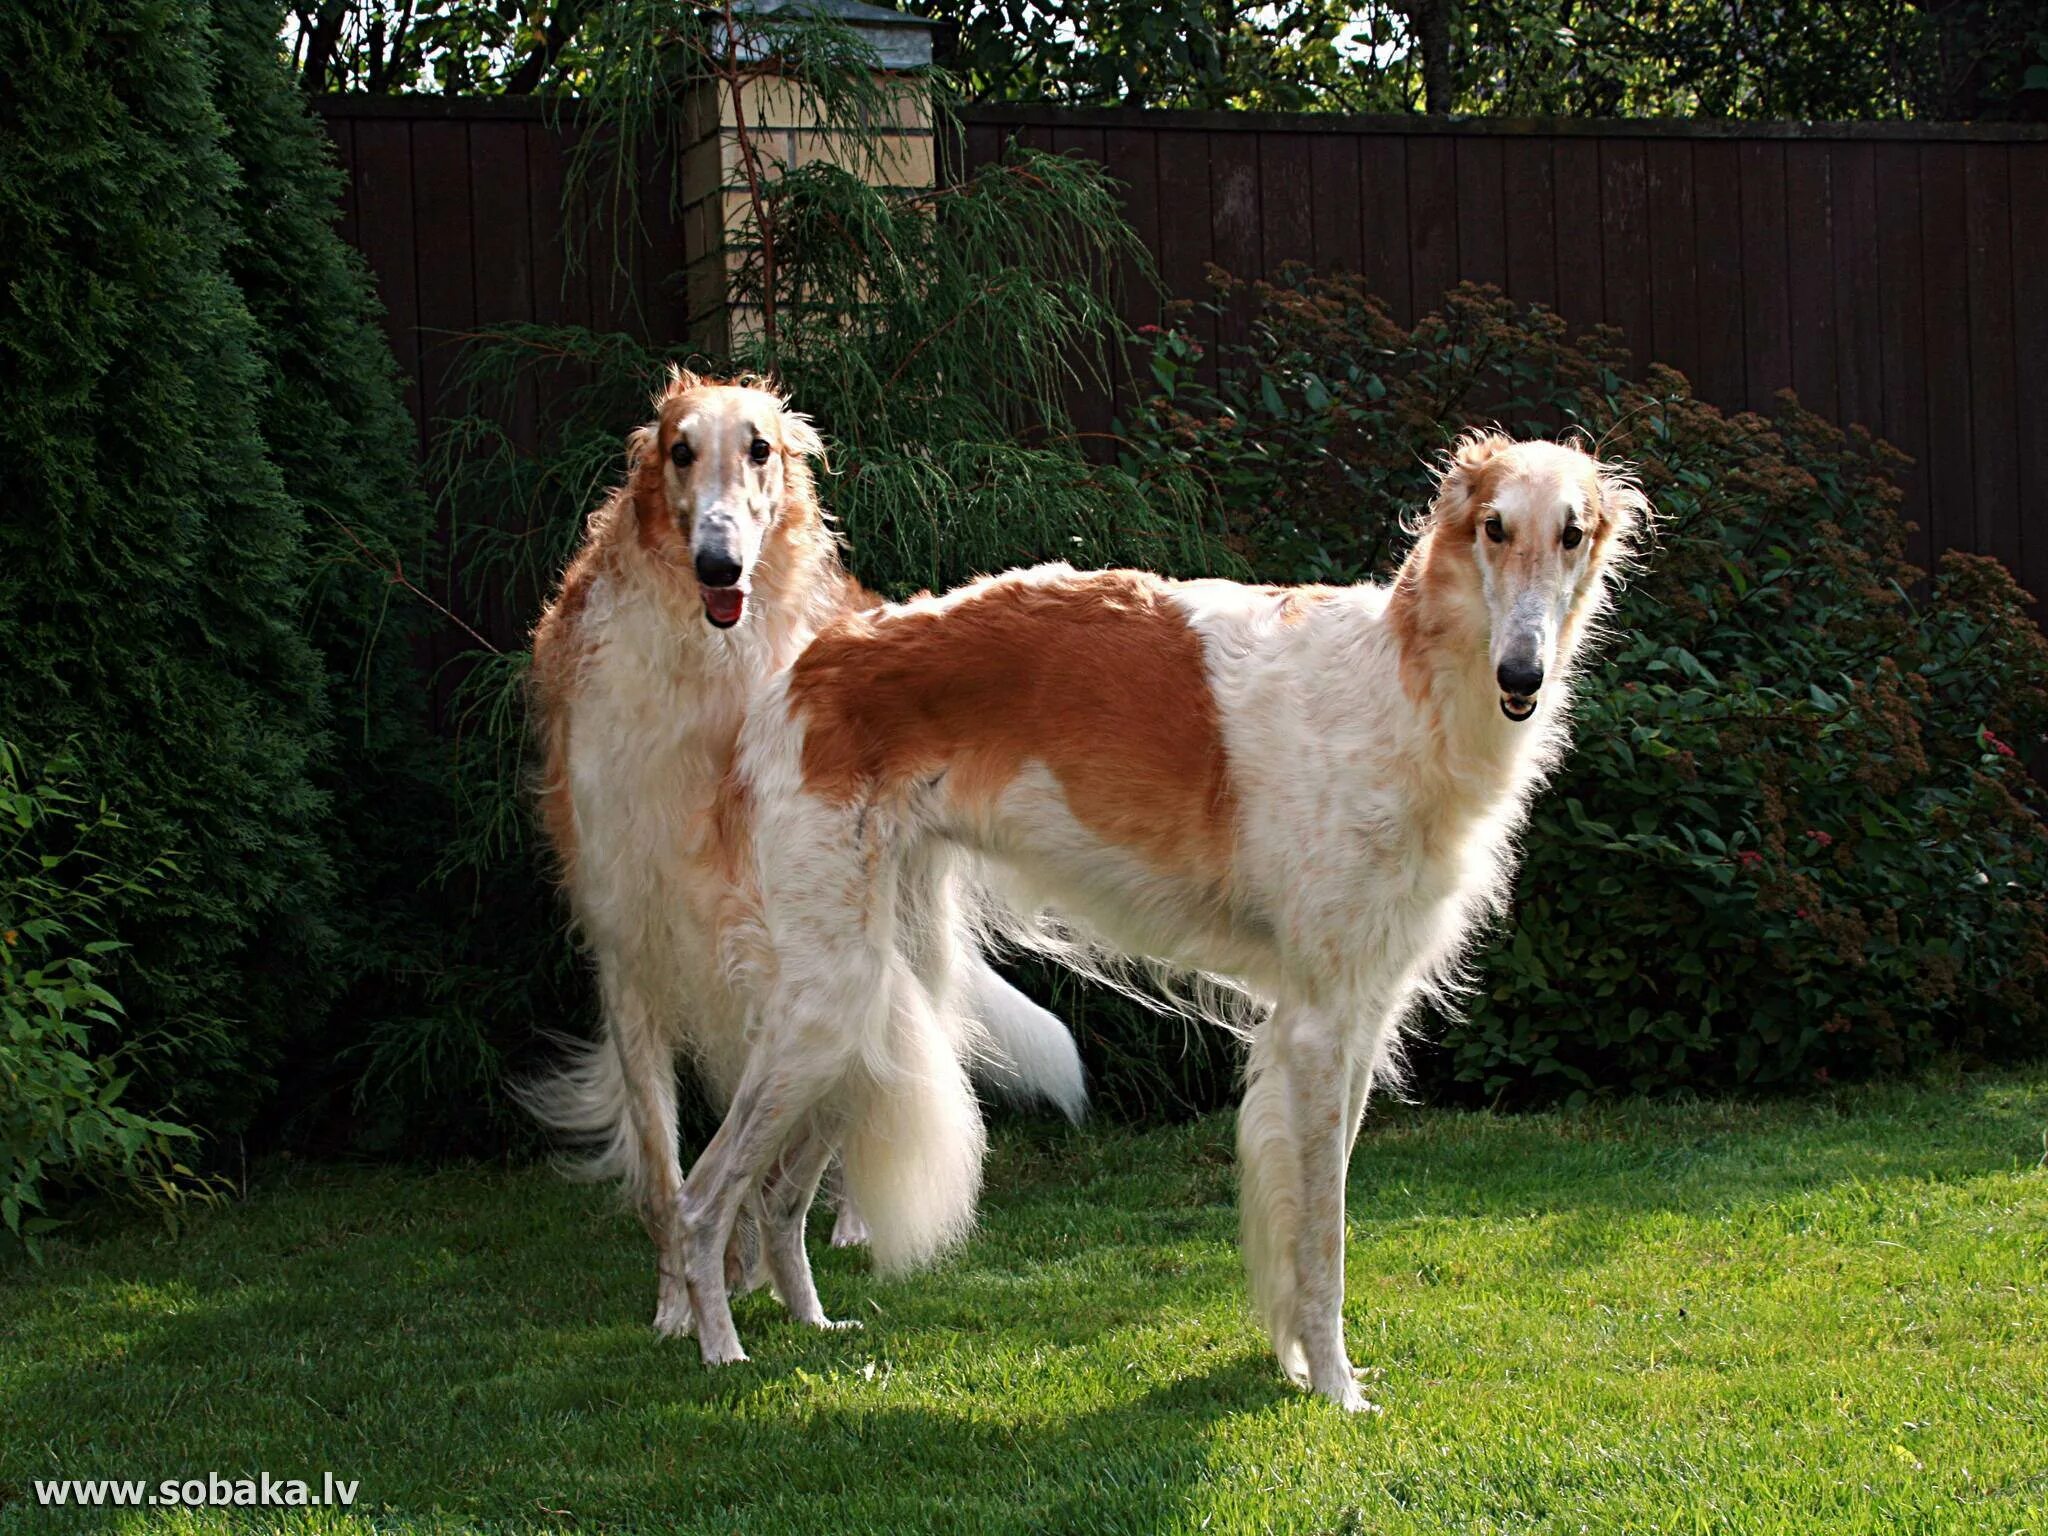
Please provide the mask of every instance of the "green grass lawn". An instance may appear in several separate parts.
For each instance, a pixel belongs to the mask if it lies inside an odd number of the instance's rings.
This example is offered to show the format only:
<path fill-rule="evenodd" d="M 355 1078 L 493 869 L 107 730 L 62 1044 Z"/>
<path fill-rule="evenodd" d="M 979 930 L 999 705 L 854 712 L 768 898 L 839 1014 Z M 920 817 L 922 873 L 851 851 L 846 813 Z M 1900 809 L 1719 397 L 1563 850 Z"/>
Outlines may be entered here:
<path fill-rule="evenodd" d="M 234 1513 L 59 1513 L 34 1507 L 32 1478 L 222 1475 L 360 1479 L 352 1514 L 239 1516 L 243 1528 L 438 1531 L 1923 1531 L 2048 1532 L 2048 1073 L 1944 1086 L 1861 1090 L 1780 1106 L 1641 1107 L 1525 1118 L 1376 1108 L 1353 1164 L 1348 1333 L 1384 1414 L 1351 1419 L 1285 1385 L 1246 1312 L 1237 1257 L 1229 1118 L 1152 1132 L 1014 1127 L 997 1137 L 979 1236 L 938 1272 L 886 1284 L 815 1242 L 827 1307 L 866 1320 L 865 1332 L 824 1337 L 793 1327 L 760 1295 L 737 1308 L 752 1363 L 707 1375 L 691 1342 L 654 1339 L 650 1256 L 637 1226 L 602 1191 L 567 1185 L 545 1169 L 347 1170 L 276 1163 L 259 1170 L 246 1203 L 203 1215 L 182 1238 L 109 1230 L 0 1271 L 0 1529 L 237 1529 Z"/>

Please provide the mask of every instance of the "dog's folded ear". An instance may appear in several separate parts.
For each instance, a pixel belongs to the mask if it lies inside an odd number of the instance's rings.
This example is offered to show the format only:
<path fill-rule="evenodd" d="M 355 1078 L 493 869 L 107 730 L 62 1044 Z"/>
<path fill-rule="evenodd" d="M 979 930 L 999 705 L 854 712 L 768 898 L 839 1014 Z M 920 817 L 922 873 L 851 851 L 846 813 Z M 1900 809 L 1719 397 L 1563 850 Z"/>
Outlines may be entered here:
<path fill-rule="evenodd" d="M 625 443 L 626 464 L 629 472 L 636 470 L 657 451 L 659 439 L 659 422 L 655 421 L 637 428 L 628 434 Z"/>
<path fill-rule="evenodd" d="M 824 458 L 826 450 L 822 437 L 809 417 L 801 413 L 785 411 L 782 418 L 783 438 L 785 446 L 791 451 L 809 458 Z"/>
<path fill-rule="evenodd" d="M 1653 532 L 1656 512 L 1630 467 L 1612 462 L 1598 462 L 1596 471 L 1601 516 L 1611 527 L 1613 533 L 1624 546 L 1638 546 L 1649 539 Z"/>
<path fill-rule="evenodd" d="M 1513 445 L 1513 439 L 1500 432 L 1484 428 L 1471 428 L 1461 435 L 1446 456 L 1431 511 L 1437 516 L 1442 517 L 1464 506 L 1477 488 L 1482 471 L 1503 450 Z"/>

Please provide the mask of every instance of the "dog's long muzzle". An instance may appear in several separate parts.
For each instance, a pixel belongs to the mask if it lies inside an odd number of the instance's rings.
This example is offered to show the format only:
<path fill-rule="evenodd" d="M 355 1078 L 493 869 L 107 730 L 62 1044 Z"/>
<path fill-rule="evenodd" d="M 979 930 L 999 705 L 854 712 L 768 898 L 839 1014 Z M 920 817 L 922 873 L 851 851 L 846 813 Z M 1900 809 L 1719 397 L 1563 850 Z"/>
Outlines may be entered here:
<path fill-rule="evenodd" d="M 1496 680 L 1501 692 L 1500 707 L 1506 718 L 1517 723 L 1528 720 L 1536 711 L 1538 693 L 1544 680 L 1543 652 L 1539 635 L 1529 634 L 1507 648 L 1496 666 Z"/>
<path fill-rule="evenodd" d="M 748 587 L 747 572 L 739 554 L 737 531 L 729 518 L 708 518 L 701 520 L 693 536 L 693 565 L 708 622 L 719 629 L 731 628 L 743 618 Z"/>

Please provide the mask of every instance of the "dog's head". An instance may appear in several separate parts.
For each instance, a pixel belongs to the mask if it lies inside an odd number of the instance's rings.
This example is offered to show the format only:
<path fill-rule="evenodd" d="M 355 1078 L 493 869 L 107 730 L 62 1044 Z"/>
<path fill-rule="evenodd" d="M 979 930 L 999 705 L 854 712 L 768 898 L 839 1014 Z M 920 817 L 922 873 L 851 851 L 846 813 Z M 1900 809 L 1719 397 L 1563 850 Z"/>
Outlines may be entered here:
<path fill-rule="evenodd" d="M 1517 442 L 1497 433 L 1471 432 L 1458 442 L 1444 471 L 1432 512 L 1434 536 L 1469 554 L 1490 637 L 1489 664 L 1500 691 L 1501 712 L 1511 721 L 1525 721 L 1535 714 L 1544 680 L 1565 668 L 1607 599 L 1610 581 L 1650 513 L 1647 501 L 1620 466 L 1603 463 L 1578 446 L 1552 441 Z"/>
<path fill-rule="evenodd" d="M 781 396 L 756 381 L 717 382 L 677 369 L 656 401 L 657 418 L 628 437 L 641 543 L 687 568 L 700 594 L 707 622 L 722 630 L 742 622 L 757 560 L 772 530 L 809 496 L 809 457 L 823 455 L 822 441 L 807 417 L 789 410 Z"/>

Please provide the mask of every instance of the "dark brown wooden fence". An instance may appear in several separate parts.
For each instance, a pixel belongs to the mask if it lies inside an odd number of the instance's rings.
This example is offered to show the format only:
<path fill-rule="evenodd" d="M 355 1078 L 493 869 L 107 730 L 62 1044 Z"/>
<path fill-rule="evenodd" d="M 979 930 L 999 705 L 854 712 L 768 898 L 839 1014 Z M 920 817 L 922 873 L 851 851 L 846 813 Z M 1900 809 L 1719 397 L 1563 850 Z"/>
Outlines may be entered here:
<path fill-rule="evenodd" d="M 1023 109 L 969 113 L 968 160 L 992 158 L 1005 138 L 1099 161 L 1126 187 L 1125 208 L 1174 296 L 1200 295 L 1207 262 L 1241 275 L 1268 275 L 1290 260 L 1362 274 L 1404 322 L 1426 312 L 1449 286 L 1471 279 L 1556 308 L 1573 326 L 1620 325 L 1638 362 L 1661 360 L 1685 373 L 1703 397 L 1728 408 L 1766 408 L 1782 388 L 1839 422 L 1861 422 L 1914 456 L 1907 492 L 1918 562 L 1949 546 L 1991 553 L 2008 563 L 2035 594 L 2048 598 L 2048 131 L 1985 126 L 1471 122 L 1449 127 L 1406 119 Z"/>
<path fill-rule="evenodd" d="M 1292 260 L 1362 272 L 1404 320 L 1426 311 L 1446 288 L 1469 278 L 1557 308 L 1571 324 L 1622 326 L 1637 357 L 1679 367 L 1705 397 L 1728 408 L 1765 407 L 1783 387 L 1838 421 L 1864 423 L 1916 458 L 1907 482 L 1920 562 L 1949 546 L 1994 553 L 2048 597 L 2048 285 L 2038 273 L 2048 246 L 2048 130 L 1987 126 L 1481 122 L 1014 108 L 968 113 L 967 159 L 992 157 L 1005 138 L 1101 161 L 1125 187 L 1125 208 L 1174 296 L 1201 296 L 1205 263 L 1255 277 Z M 600 262 L 565 278 L 558 228 L 565 140 L 528 103 L 332 99 L 322 109 L 352 178 L 344 226 L 379 276 L 401 362 L 414 381 L 416 411 L 431 418 L 445 395 L 446 339 L 484 323 L 530 318 L 615 324 L 667 342 L 682 336 L 676 232 L 659 228 L 634 249 L 631 281 L 614 282 Z"/>
<path fill-rule="evenodd" d="M 606 210 L 579 211 L 574 224 L 584 232 L 579 259 L 572 260 L 564 242 L 564 184 L 578 130 L 551 124 L 536 100 L 411 97 L 327 97 L 316 102 L 346 175 L 341 231 L 368 259 L 385 306 L 387 329 L 424 436 L 434 421 L 460 408 L 448 378 L 463 339 L 480 327 L 522 322 L 583 325 L 663 341 L 683 334 L 686 311 L 680 278 L 680 233 L 667 219 L 668 199 L 650 186 L 640 200 L 644 230 L 616 243 Z"/>

